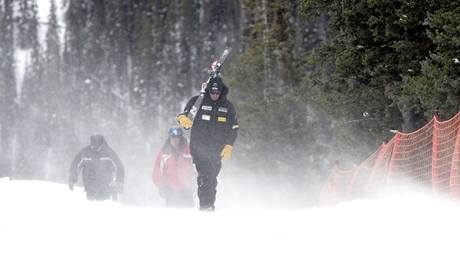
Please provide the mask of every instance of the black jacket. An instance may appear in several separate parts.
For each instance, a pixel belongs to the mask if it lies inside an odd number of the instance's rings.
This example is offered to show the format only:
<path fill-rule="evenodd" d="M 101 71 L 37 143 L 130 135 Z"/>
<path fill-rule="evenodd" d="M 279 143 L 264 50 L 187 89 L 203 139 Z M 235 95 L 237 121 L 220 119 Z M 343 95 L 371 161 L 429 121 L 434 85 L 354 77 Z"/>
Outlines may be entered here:
<path fill-rule="evenodd" d="M 191 153 L 195 161 L 198 158 L 220 159 L 221 151 L 225 145 L 233 145 L 236 139 L 239 126 L 235 109 L 232 103 L 227 98 L 227 96 L 229 89 L 223 84 L 220 98 L 214 102 L 210 97 L 208 88 L 206 89 L 202 103 L 196 115 L 191 129 L 190 144 Z M 189 100 L 182 114 L 187 115 L 198 97 L 197 95 Z"/>
<path fill-rule="evenodd" d="M 103 144 L 96 148 L 95 148 L 90 145 L 82 149 L 76 156 L 71 164 L 69 182 L 73 183 L 77 182 L 79 173 L 81 172 L 83 176 L 83 182 L 86 189 L 89 186 L 109 186 L 114 181 L 119 184 L 123 184 L 124 180 L 124 168 L 118 156 L 107 144 L 104 139 Z"/>

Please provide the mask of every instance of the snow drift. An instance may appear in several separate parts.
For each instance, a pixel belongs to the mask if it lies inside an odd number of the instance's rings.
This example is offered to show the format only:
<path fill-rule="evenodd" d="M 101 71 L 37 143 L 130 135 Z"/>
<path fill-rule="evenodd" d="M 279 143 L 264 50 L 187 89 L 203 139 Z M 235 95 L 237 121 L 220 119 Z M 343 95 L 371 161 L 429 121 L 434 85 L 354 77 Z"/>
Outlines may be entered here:
<path fill-rule="evenodd" d="M 408 193 L 375 200 L 360 200 L 329 207 L 300 210 L 271 211 L 267 210 L 251 211 L 223 208 L 213 214 L 194 210 L 130 207 L 112 202 L 88 202 L 81 188 L 71 193 L 64 184 L 30 181 L 10 181 L 3 179 L 0 183 L 0 257 L 5 258 L 197 258 L 386 258 L 458 258 L 457 238 L 460 228 L 460 210 L 458 204 L 434 199 L 420 194 Z"/>

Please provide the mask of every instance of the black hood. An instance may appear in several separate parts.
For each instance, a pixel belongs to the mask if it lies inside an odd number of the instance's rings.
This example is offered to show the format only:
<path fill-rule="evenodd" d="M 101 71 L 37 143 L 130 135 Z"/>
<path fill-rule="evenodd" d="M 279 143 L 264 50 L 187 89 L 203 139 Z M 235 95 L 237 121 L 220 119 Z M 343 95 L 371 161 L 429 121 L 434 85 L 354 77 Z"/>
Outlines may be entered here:
<path fill-rule="evenodd" d="M 219 76 L 218 76 L 214 78 L 211 78 L 205 91 L 208 96 L 210 91 L 212 87 L 218 88 L 221 93 L 221 99 L 226 97 L 229 91 L 229 88 L 227 87 Z"/>
<path fill-rule="evenodd" d="M 106 144 L 106 141 L 103 135 L 99 134 L 92 134 L 90 138 L 90 147 L 95 150 L 98 150 Z"/>

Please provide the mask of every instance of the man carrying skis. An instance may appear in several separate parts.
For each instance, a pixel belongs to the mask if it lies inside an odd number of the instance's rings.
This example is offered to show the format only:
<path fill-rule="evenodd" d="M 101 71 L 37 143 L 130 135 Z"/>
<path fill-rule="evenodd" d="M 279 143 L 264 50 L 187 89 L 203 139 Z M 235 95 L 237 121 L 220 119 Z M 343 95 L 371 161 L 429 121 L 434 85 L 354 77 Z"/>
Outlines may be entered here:
<path fill-rule="evenodd" d="M 187 117 L 194 104 L 198 97 L 198 95 L 190 99 L 185 108 L 183 113 L 179 114 L 176 118 L 182 127 L 186 129 L 191 129 L 190 144 L 191 154 L 198 173 L 197 181 L 198 185 L 198 194 L 200 206 L 200 210 L 211 211 L 215 209 L 214 205 L 216 196 L 217 177 L 221 168 L 221 160 L 225 160 L 230 159 L 234 143 L 236 139 L 239 126 L 235 109 L 233 105 L 227 98 L 229 88 L 225 85 L 220 77 L 217 76 L 210 79 L 206 86 L 202 102 L 197 111 L 194 121 Z"/>

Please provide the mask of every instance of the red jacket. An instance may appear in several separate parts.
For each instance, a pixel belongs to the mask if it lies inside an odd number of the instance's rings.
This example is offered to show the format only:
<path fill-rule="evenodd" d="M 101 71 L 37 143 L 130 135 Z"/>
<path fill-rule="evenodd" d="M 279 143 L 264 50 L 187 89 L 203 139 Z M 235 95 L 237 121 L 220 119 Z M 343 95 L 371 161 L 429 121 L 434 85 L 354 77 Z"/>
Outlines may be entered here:
<path fill-rule="evenodd" d="M 192 155 L 191 157 L 189 146 L 185 143 L 178 154 L 173 154 L 175 153 L 170 145 L 166 144 L 160 151 L 157 156 L 153 173 L 153 180 L 156 186 L 160 188 L 163 187 L 168 187 L 176 191 L 189 190 L 192 188 L 193 178 L 193 171 Z"/>

